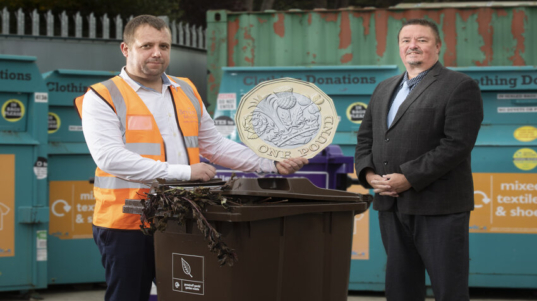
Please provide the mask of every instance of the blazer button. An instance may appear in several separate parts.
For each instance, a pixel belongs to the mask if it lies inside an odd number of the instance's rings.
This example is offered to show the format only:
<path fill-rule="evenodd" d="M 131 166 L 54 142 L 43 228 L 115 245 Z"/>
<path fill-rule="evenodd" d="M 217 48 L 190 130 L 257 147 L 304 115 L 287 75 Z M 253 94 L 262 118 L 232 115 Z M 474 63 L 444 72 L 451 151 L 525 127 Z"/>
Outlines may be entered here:
<path fill-rule="evenodd" d="M 385 142 L 387 142 L 391 139 L 387 138 L 386 137 Z"/>
<path fill-rule="evenodd" d="M 388 161 L 384 161 L 384 165 L 387 165 L 388 163 Z"/>

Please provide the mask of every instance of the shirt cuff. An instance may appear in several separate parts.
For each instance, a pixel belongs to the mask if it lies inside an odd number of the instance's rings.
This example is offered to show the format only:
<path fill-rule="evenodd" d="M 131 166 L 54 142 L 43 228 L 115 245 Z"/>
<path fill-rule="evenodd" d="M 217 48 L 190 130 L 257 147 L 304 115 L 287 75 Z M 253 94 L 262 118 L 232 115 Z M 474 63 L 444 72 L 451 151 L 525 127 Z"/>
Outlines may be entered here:
<path fill-rule="evenodd" d="M 262 158 L 259 164 L 258 170 L 257 168 L 256 172 L 257 174 L 262 175 L 268 174 L 271 173 L 277 173 L 276 162 L 272 160 Z"/>
<path fill-rule="evenodd" d="M 175 164 L 168 164 L 168 174 L 166 178 L 166 180 L 182 180 L 187 181 L 191 179 L 191 168 L 189 165 Z"/>

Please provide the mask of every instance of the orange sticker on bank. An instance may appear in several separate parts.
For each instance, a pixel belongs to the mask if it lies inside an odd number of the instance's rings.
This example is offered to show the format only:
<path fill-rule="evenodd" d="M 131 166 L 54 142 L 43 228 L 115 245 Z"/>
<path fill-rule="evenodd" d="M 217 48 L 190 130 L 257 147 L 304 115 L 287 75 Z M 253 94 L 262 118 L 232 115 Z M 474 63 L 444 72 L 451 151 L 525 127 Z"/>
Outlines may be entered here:
<path fill-rule="evenodd" d="M 473 173 L 474 185 L 474 190 L 475 210 L 471 213 L 470 224 L 470 232 L 479 233 L 526 233 L 537 234 L 537 174 L 533 173 Z"/>
<path fill-rule="evenodd" d="M 92 238 L 92 222 L 95 203 L 95 198 L 93 194 L 93 185 L 85 181 L 51 181 L 49 188 L 49 206 L 50 210 L 49 225 L 49 234 L 62 239 L 83 239 Z"/>
<path fill-rule="evenodd" d="M 2 193 L 2 197 L 0 200 L 0 257 L 11 257 L 15 256 L 15 212 L 14 208 L 15 202 L 15 154 L 2 154 L 0 157 L 0 166 L 2 166 L 2 171 L 0 174 L 0 190 Z"/>
<path fill-rule="evenodd" d="M 352 246 L 351 257 L 352 260 L 368 260 L 370 255 L 369 240 L 370 242 L 369 235 L 370 229 L 369 225 L 370 221 L 369 215 L 369 211 L 356 215 L 354 219 L 354 225 Z"/>
<path fill-rule="evenodd" d="M 370 252 L 370 215 L 369 213 L 371 209 L 363 213 L 356 215 L 354 219 L 354 224 L 352 245 L 351 258 L 353 260 L 369 260 Z M 360 185 L 351 185 L 346 191 L 357 193 L 364 194 L 369 194 L 369 190 Z M 349 175 L 350 177 L 355 179 L 357 177 L 355 173 Z"/>

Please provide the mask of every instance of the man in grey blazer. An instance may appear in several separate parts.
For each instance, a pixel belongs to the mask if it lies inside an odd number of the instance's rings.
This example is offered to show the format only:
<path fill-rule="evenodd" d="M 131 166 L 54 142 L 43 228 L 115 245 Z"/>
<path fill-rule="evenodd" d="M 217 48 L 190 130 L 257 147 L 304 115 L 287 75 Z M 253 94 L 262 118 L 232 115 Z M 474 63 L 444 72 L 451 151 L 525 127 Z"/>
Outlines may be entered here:
<path fill-rule="evenodd" d="M 469 246 L 468 237 L 470 212 L 474 207 L 474 193 L 470 158 L 483 117 L 482 99 L 478 85 L 468 76 L 446 69 L 438 62 L 441 43 L 437 27 L 434 23 L 423 19 L 413 19 L 404 23 L 398 35 L 400 55 L 407 70 L 404 74 L 390 78 L 380 83 L 373 94 L 358 133 L 355 161 L 355 166 L 360 182 L 364 187 L 375 189 L 374 209 L 378 210 L 382 240 L 388 256 L 386 275 L 386 300 L 425 300 L 425 269 L 429 273 L 436 300 L 468 300 Z"/>

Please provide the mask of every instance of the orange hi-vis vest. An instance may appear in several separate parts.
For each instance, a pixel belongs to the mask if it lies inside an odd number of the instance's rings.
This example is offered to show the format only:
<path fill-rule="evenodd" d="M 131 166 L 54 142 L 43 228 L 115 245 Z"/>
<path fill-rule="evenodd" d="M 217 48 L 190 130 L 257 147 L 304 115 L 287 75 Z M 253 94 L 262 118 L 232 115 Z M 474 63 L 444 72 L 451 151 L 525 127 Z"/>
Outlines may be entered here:
<path fill-rule="evenodd" d="M 153 116 L 143 101 L 133 89 L 120 77 L 116 77 L 90 87 L 118 116 L 123 134 L 123 141 L 127 149 L 144 157 L 163 162 L 166 162 L 166 151 L 164 141 Z M 141 224 L 139 215 L 123 213 L 122 209 L 126 199 L 142 199 L 149 191 L 149 185 L 125 180 L 114 176 L 97 167 L 95 174 L 94 193 L 96 204 L 94 209 L 93 224 L 97 226 L 116 229 L 140 229 Z M 203 103 L 195 87 L 189 79 L 167 76 L 182 87 L 169 87 L 175 111 L 176 121 L 184 139 L 184 143 L 187 149 L 189 164 L 199 163 L 198 133 L 201 120 Z M 75 98 L 75 105 L 82 119 L 82 106 L 84 95 Z"/>

